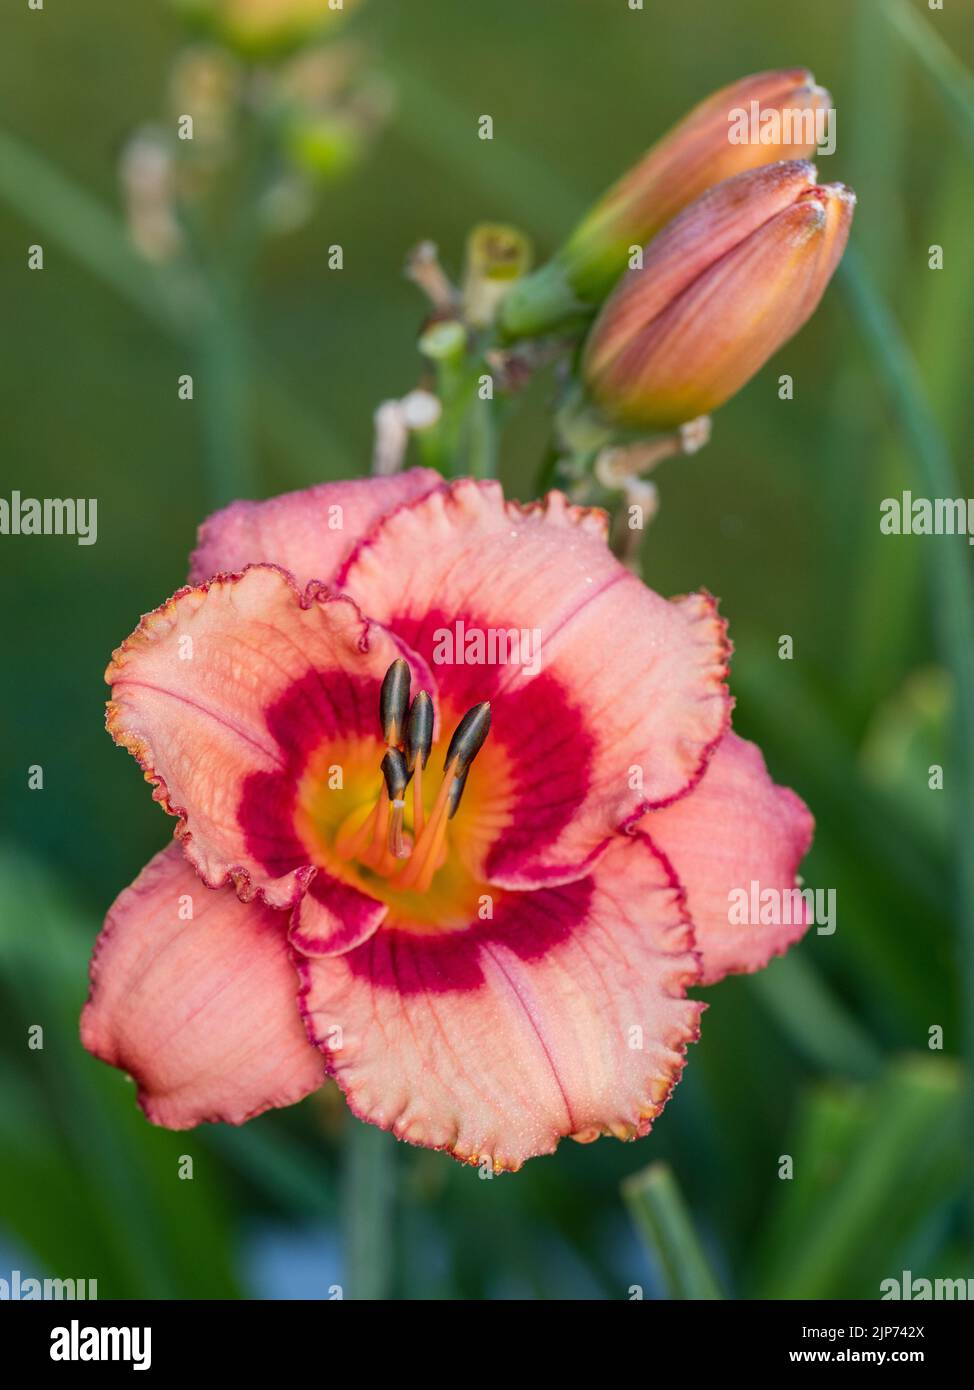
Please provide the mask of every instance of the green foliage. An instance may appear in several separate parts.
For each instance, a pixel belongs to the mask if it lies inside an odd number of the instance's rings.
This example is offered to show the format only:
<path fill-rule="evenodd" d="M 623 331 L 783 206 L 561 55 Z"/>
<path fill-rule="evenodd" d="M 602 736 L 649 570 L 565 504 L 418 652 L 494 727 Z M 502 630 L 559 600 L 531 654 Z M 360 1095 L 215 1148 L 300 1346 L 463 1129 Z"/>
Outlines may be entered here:
<path fill-rule="evenodd" d="M 954 137 L 974 131 L 970 15 L 875 0 L 852 26 L 847 0 L 797 7 L 757 0 L 710 6 L 706 45 L 693 17 L 582 5 L 475 7 L 430 0 L 420 24 L 407 0 L 364 5 L 354 25 L 398 91 L 398 111 L 370 159 L 334 186 L 310 223 L 269 246 L 244 319 L 209 287 L 138 259 L 119 219 L 112 161 L 123 136 L 155 112 L 180 35 L 168 5 L 148 4 L 127 19 L 125 65 L 110 0 L 11 17 L 0 68 L 9 128 L 0 133 L 0 247 L 7 283 L 5 485 L 49 496 L 98 495 L 102 541 L 83 554 L 59 540 L 3 542 L 6 609 L 3 726 L 13 744 L 0 781 L 5 838 L 0 863 L 0 1244 L 25 1271 L 98 1279 L 100 1296 L 236 1297 L 254 1289 L 244 1253 L 253 1228 L 338 1233 L 342 1198 L 362 1208 L 349 1247 L 376 1279 L 365 1296 L 623 1298 L 634 1283 L 668 1296 L 876 1297 L 883 1276 L 966 1276 L 971 1270 L 969 1074 L 974 1023 L 974 627 L 968 547 L 878 535 L 879 500 L 902 487 L 939 496 L 974 496 L 967 355 L 958 349 L 974 274 L 969 170 Z M 183 582 L 195 526 L 214 500 L 248 488 L 263 495 L 367 469 L 375 405 L 414 386 L 427 365 L 414 348 L 423 306 L 400 272 L 407 249 L 431 235 L 455 272 L 471 225 L 488 219 L 524 228 L 543 262 L 588 204 L 692 99 L 787 55 L 814 68 L 837 96 L 842 174 L 861 191 L 852 259 L 815 320 L 717 418 L 710 448 L 659 468 L 662 509 L 645 549 L 646 580 L 667 594 L 708 586 L 732 620 L 737 727 L 761 743 L 776 779 L 797 787 L 819 821 L 805 881 L 838 891 L 838 931 L 806 942 L 762 975 L 705 992 L 709 1006 L 682 1085 L 647 1141 L 563 1147 L 518 1175 L 487 1180 L 439 1155 L 397 1149 L 395 1211 L 385 1202 L 387 1136 L 356 1135 L 367 1182 L 341 1171 L 335 1147 L 349 1125 L 326 1097 L 246 1126 L 170 1135 L 143 1120 L 130 1083 L 83 1053 L 76 1034 L 88 952 L 107 904 L 170 832 L 131 765 L 101 732 L 102 671 L 111 649 L 142 613 Z M 529 498 L 549 431 L 550 382 L 540 376 L 509 418 L 479 414 L 468 422 L 470 459 Z M 225 385 L 203 431 L 176 396 L 176 376 L 208 361 Z M 29 243 L 46 244 L 44 282 L 18 271 Z M 45 790 L 25 791 L 25 763 L 45 765 Z M 948 766 L 945 793 L 926 787 L 927 765 Z M 777 400 L 777 373 L 795 376 L 795 401 Z M 325 249 L 343 242 L 346 268 L 329 272 Z M 927 270 L 929 243 L 946 247 L 945 270 Z M 476 140 L 481 112 L 494 114 L 495 140 Z M 240 438 L 254 471 L 235 487 Z M 926 1052 L 929 1027 L 944 1028 L 944 1053 Z M 780 634 L 794 636 L 794 660 L 777 659 Z M 182 1154 L 194 1156 L 194 1180 L 177 1177 Z M 41 1024 L 44 1049 L 28 1048 L 28 1028 Z M 642 1251 L 622 1190 L 651 1248 Z M 794 1178 L 778 1178 L 783 1154 L 794 1158 Z"/>

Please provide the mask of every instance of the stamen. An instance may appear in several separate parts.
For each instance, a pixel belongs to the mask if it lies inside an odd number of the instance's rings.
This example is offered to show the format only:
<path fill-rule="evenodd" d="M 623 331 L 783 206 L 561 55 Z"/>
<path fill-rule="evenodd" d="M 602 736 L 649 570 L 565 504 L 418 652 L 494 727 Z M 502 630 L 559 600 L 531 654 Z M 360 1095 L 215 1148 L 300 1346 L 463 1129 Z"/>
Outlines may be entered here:
<path fill-rule="evenodd" d="M 404 754 L 397 748 L 389 748 L 382 759 L 381 768 L 390 801 L 401 800 L 409 780 L 409 774 Z"/>
<path fill-rule="evenodd" d="M 416 836 L 412 856 L 398 877 L 397 886 L 404 889 L 413 887 L 419 892 L 427 891 L 438 866 L 438 858 L 445 838 L 447 822 L 455 814 L 463 792 L 470 766 L 483 744 L 489 731 L 491 718 L 489 701 L 469 709 L 459 723 L 448 746 L 442 783 L 430 818 L 421 835 Z"/>
<path fill-rule="evenodd" d="M 403 833 L 403 813 L 406 804 L 404 800 L 396 800 L 391 803 L 391 815 L 389 823 L 388 842 L 388 850 L 392 857 L 397 860 L 409 859 L 411 852 L 411 848 L 407 843 Z"/>
<path fill-rule="evenodd" d="M 431 886 L 433 878 L 440 866 L 440 857 L 446 836 L 446 821 L 443 820 L 427 854 L 425 862 L 414 886 L 414 891 L 420 894 L 424 894 L 428 892 Z"/>
<path fill-rule="evenodd" d="M 445 770 L 450 770 L 452 762 L 456 761 L 455 773 L 459 776 L 467 769 L 483 745 L 489 732 L 491 721 L 491 711 L 489 702 L 485 701 L 468 710 L 456 728 L 448 746 L 445 762 Z"/>
<path fill-rule="evenodd" d="M 380 700 L 380 718 L 387 747 L 381 763 L 383 781 L 375 807 L 360 821 L 356 812 L 346 824 L 356 829 L 342 829 L 335 848 L 343 858 L 355 859 L 381 876 L 395 876 L 395 888 L 427 893 L 444 857 L 448 822 L 454 817 L 461 802 L 471 764 L 484 743 L 491 725 L 490 704 L 486 701 L 469 709 L 460 721 L 450 741 L 444 765 L 444 775 L 428 820 L 423 816 L 422 777 L 432 747 L 433 709 L 431 694 L 421 690 L 409 705 L 410 675 L 406 661 L 397 658 L 383 678 Z M 410 779 L 414 782 L 413 836 L 406 835 L 404 827 L 405 795 Z"/>
<path fill-rule="evenodd" d="M 437 867 L 437 861 L 445 836 L 447 820 L 447 800 L 451 779 L 444 779 L 430 818 L 425 827 L 422 837 L 416 840 L 411 857 L 396 879 L 396 886 L 404 890 L 412 888 L 419 892 L 427 891 Z"/>
<path fill-rule="evenodd" d="M 403 836 L 403 811 L 405 806 L 404 795 L 410 776 L 404 754 L 397 748 L 390 748 L 382 758 L 382 770 L 385 781 L 385 786 L 391 806 L 386 842 L 388 855 L 397 860 L 408 858 L 410 852 L 405 843 Z"/>
<path fill-rule="evenodd" d="M 388 850 L 388 838 L 391 815 L 391 804 L 387 789 L 384 785 L 378 808 L 378 813 L 371 842 L 360 856 L 361 862 L 365 863 L 380 873 L 386 873 L 390 871 L 386 861 L 390 858 Z"/>
<path fill-rule="evenodd" d="M 414 842 L 419 840 L 423 832 L 425 824 L 422 781 L 423 769 L 421 764 L 417 763 L 414 773 L 413 788 L 413 824 Z"/>
<path fill-rule="evenodd" d="M 424 812 L 422 796 L 422 775 L 428 760 L 432 744 L 433 722 L 433 706 L 431 696 L 423 689 L 414 699 L 409 713 L 406 737 L 406 756 L 407 766 L 414 776 L 413 807 L 413 823 L 414 841 L 418 841 L 424 829 Z"/>
<path fill-rule="evenodd" d="M 389 667 L 383 679 L 380 692 L 380 722 L 384 740 L 389 747 L 397 747 L 402 744 L 405 732 L 411 681 L 409 666 L 403 658 L 398 658 Z"/>
<path fill-rule="evenodd" d="M 428 760 L 432 744 L 433 722 L 433 705 L 430 693 L 422 689 L 413 700 L 409 713 L 405 743 L 406 761 L 408 769 L 411 773 L 417 764 L 424 768 Z"/>
<path fill-rule="evenodd" d="M 454 776 L 450 784 L 447 800 L 447 818 L 452 819 L 455 815 L 460 803 L 466 783 L 469 767 L 469 763 L 461 774 Z"/>

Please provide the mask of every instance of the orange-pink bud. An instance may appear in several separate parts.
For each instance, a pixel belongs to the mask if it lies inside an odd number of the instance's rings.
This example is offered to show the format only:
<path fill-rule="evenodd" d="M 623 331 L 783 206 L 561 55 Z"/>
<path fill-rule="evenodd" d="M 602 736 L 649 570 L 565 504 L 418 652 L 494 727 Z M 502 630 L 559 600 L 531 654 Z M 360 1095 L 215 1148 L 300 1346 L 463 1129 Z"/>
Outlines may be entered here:
<path fill-rule="evenodd" d="M 805 323 L 819 302 L 845 248 L 855 203 L 855 195 L 841 184 L 817 185 L 815 167 L 804 161 L 786 161 L 742 173 L 707 191 L 670 223 L 646 248 L 641 269 L 631 270 L 605 304 L 590 333 L 583 357 L 583 375 L 590 394 L 612 420 L 634 427 L 668 429 L 714 410 L 743 386 L 765 361 Z"/>
<path fill-rule="evenodd" d="M 508 338 L 531 337 L 572 322 L 600 304 L 629 265 L 633 247 L 643 248 L 668 222 L 708 188 L 749 169 L 777 161 L 807 158 L 834 134 L 828 120 L 832 99 L 805 68 L 756 73 L 722 88 L 697 106 L 663 137 L 594 206 L 549 263 L 520 281 L 506 298 L 501 311 L 501 327 Z"/>
<path fill-rule="evenodd" d="M 598 301 L 625 266 L 630 245 L 644 246 L 667 222 L 708 188 L 746 170 L 777 161 L 809 158 L 817 147 L 824 116 L 832 100 L 808 70 L 799 68 L 754 74 L 724 87 L 701 103 L 649 149 L 646 155 L 598 202 L 570 238 L 561 255 L 576 293 L 583 299 Z M 740 139 L 742 119 L 749 127 L 749 139 Z M 756 124 L 750 121 L 752 113 L 760 113 Z"/>

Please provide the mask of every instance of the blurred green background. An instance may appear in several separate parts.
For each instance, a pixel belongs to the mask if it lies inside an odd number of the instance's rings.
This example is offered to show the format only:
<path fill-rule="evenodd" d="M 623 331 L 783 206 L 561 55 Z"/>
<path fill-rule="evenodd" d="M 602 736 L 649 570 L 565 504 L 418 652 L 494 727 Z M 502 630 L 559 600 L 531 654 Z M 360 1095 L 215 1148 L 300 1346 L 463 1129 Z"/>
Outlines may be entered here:
<path fill-rule="evenodd" d="M 770 0 L 685 0 L 630 12 L 624 0 L 369 1 L 342 34 L 387 81 L 395 102 L 368 156 L 325 189 L 311 219 L 268 243 L 250 280 L 255 359 L 242 424 L 254 448 L 253 496 L 368 470 L 375 405 L 416 385 L 422 300 L 401 273 L 406 250 L 430 236 L 455 271 L 469 227 L 483 218 L 517 223 L 549 254 L 592 199 L 691 104 L 735 77 L 770 66 L 809 65 L 837 100 L 838 148 L 819 170 L 859 193 L 852 259 L 813 320 L 717 418 L 709 448 L 661 467 L 662 513 L 646 542 L 645 575 L 664 594 L 705 586 L 720 596 L 738 650 L 732 676 L 739 731 L 760 741 L 776 779 L 796 787 L 819 819 L 805 882 L 838 891 L 838 926 L 756 976 L 711 989 L 701 1038 L 658 1128 L 640 1144 L 571 1145 L 498 1181 L 375 1134 L 360 1156 L 396 1194 L 377 1203 L 360 1289 L 409 1298 L 620 1298 L 682 1291 L 653 1232 L 642 1241 L 620 1183 L 656 1159 L 670 1164 L 702 1252 L 730 1296 L 878 1297 L 880 1280 L 906 1269 L 927 1277 L 973 1277 L 970 1131 L 965 1116 L 974 934 L 969 554 L 962 539 L 880 536 L 879 501 L 906 488 L 931 496 L 954 460 L 958 495 L 974 495 L 969 334 L 973 281 L 974 13 L 965 5 L 832 0 L 797 7 Z M 76 1036 L 89 948 L 106 906 L 171 832 L 132 763 L 102 732 L 103 670 L 113 645 L 183 580 L 196 526 L 224 484 L 208 458 L 206 405 L 177 400 L 177 375 L 199 369 L 195 346 L 166 329 L 166 289 L 128 246 L 118 208 L 117 159 L 133 129 L 165 113 L 168 72 L 187 36 L 167 3 L 48 0 L 42 12 L 7 6 L 0 49 L 0 251 L 6 331 L 1 342 L 5 437 L 0 494 L 98 497 L 98 544 L 80 548 L 69 537 L 0 538 L 4 625 L 0 887 L 0 1272 L 97 1278 L 101 1297 L 321 1296 L 353 1276 L 342 1252 L 343 1142 L 353 1124 L 331 1092 L 235 1131 L 219 1126 L 177 1136 L 151 1128 L 135 1107 L 132 1084 L 82 1053 Z M 548 427 L 550 380 L 530 389 L 503 440 L 503 476 L 511 493 L 530 498 Z M 43 274 L 24 269 L 29 244 L 45 245 Z M 945 764 L 947 791 L 928 790 L 930 764 Z M 778 401 L 777 376 L 794 374 L 795 400 Z M 44 766 L 44 790 L 27 790 L 27 765 Z M 494 141 L 475 138 L 480 114 L 494 116 Z M 177 1179 L 179 1155 L 195 1157 L 194 1181 Z M 794 637 L 794 661 L 777 660 L 778 636 Z M 927 269 L 929 245 L 945 247 L 945 269 Z M 328 270 L 330 244 L 344 245 L 344 270 Z M 27 1027 L 40 1023 L 45 1049 L 28 1050 Z M 778 1178 L 783 1154 L 795 1157 L 795 1179 Z M 943 1051 L 927 1047 L 933 1026 L 943 1027 Z"/>

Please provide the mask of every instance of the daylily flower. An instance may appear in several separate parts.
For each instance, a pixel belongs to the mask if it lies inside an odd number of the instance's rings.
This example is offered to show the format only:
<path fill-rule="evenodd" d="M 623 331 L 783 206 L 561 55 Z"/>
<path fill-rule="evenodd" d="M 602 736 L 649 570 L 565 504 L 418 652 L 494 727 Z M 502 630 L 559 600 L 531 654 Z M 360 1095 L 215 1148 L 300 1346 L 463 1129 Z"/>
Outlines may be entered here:
<path fill-rule="evenodd" d="M 506 1170 L 554 1149 L 560 1138 L 645 1135 L 679 1076 L 703 1006 L 686 996 L 689 986 L 761 967 L 803 933 L 806 924 L 731 926 L 728 893 L 751 883 L 788 890 L 811 837 L 811 817 L 796 795 L 772 784 L 758 749 L 730 732 L 725 624 L 704 592 L 667 602 L 646 587 L 610 554 L 603 512 L 571 506 L 559 492 L 527 507 L 504 499 L 499 486 L 414 470 L 394 477 L 328 485 L 261 503 L 237 502 L 204 523 L 187 586 L 147 617 L 113 655 L 108 730 L 136 756 L 162 807 L 178 819 L 175 837 L 113 905 L 95 951 L 82 1032 L 87 1049 L 134 1076 L 146 1115 L 173 1129 L 217 1119 L 233 1123 L 299 1099 L 333 1076 L 355 1114 L 412 1142 Z"/>
<path fill-rule="evenodd" d="M 817 307 L 845 249 L 856 201 L 854 193 L 842 184 L 817 185 L 815 166 L 805 161 L 786 161 L 738 175 L 707 191 L 668 225 L 647 247 L 641 268 L 630 271 L 604 305 L 586 342 L 582 371 L 589 392 L 609 418 L 633 427 L 668 429 L 711 412 L 738 391 L 770 357 L 803 326 Z"/>
<path fill-rule="evenodd" d="M 671 219 L 709 188 L 741 172 L 776 161 L 809 158 L 814 151 L 832 98 L 806 68 L 767 71 L 747 76 L 711 94 L 654 144 L 633 168 L 600 198 L 548 264 L 518 284 L 504 303 L 502 323 L 512 337 L 550 331 L 574 312 L 599 305 L 627 267 L 633 247 L 644 247 Z M 758 113 L 758 127 L 746 141 L 736 138 L 742 114 Z"/>

